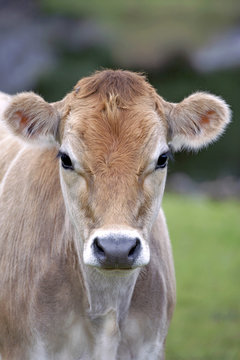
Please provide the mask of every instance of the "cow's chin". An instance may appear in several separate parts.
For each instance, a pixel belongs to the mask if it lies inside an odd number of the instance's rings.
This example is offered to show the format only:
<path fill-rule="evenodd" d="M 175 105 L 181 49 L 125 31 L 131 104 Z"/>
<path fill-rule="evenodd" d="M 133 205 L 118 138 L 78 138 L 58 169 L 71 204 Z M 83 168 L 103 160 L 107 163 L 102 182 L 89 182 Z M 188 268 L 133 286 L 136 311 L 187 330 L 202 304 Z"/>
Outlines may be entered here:
<path fill-rule="evenodd" d="M 128 269 L 106 269 L 99 267 L 94 267 L 95 271 L 97 272 L 106 278 L 120 278 L 118 279 L 129 277 L 133 274 L 135 273 L 139 273 L 141 267 L 132 268 Z"/>

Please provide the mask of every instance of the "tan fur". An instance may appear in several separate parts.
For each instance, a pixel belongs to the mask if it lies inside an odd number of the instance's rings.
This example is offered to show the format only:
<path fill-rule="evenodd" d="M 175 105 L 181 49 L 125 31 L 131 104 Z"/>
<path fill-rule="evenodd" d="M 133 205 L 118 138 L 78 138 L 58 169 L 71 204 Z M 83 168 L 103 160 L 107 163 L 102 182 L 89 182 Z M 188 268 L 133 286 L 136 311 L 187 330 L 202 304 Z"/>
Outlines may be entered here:
<path fill-rule="evenodd" d="M 163 359 L 165 341 L 175 302 L 175 281 L 171 247 L 164 215 L 160 208 L 166 177 L 166 169 L 154 171 L 158 157 L 168 149 L 168 140 L 176 148 L 202 146 L 216 138 L 229 120 L 229 111 L 223 100 L 208 94 L 194 94 L 179 104 L 168 103 L 159 97 L 143 76 L 125 71 L 106 70 L 79 81 L 75 88 L 60 102 L 49 104 L 33 93 L 23 93 L 10 98 L 6 96 L 0 106 L 6 107 L 0 129 L 2 150 L 0 162 L 1 191 L 0 196 L 0 352 L 3 360 L 31 359 L 80 360 L 130 360 Z M 148 265 L 131 271 L 100 271 L 84 263 L 83 253 L 93 233 L 99 230 L 106 231 L 113 229 L 138 232 L 150 249 L 151 258 Z M 71 157 L 75 171 L 61 169 L 57 155 L 59 147 Z M 34 142 L 40 145 L 51 143 L 54 147 L 35 146 Z M 6 124 L 17 137 L 6 130 Z"/>

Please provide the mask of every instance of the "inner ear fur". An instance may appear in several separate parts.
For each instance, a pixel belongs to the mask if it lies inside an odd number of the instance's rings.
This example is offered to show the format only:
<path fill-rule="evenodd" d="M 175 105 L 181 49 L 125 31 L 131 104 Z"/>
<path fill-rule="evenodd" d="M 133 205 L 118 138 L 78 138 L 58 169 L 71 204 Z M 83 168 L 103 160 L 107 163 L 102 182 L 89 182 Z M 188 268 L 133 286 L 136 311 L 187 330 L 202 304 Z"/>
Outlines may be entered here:
<path fill-rule="evenodd" d="M 229 107 L 223 99 L 214 95 L 206 93 L 199 92 L 191 95 L 179 103 L 169 103 L 164 101 L 164 106 L 169 132 L 169 139 L 174 150 L 180 150 L 181 148 L 198 149 L 205 146 L 214 141 L 222 134 L 226 126 L 230 122 L 231 116 L 231 112 Z"/>
<path fill-rule="evenodd" d="M 59 121 L 59 114 L 56 105 L 47 103 L 42 97 L 32 92 L 26 92 L 13 96 L 11 101 L 4 113 L 4 119 L 7 125 L 14 134 L 22 138 L 36 141 L 37 140 L 44 139 L 48 142 L 52 142 L 56 141 Z"/>

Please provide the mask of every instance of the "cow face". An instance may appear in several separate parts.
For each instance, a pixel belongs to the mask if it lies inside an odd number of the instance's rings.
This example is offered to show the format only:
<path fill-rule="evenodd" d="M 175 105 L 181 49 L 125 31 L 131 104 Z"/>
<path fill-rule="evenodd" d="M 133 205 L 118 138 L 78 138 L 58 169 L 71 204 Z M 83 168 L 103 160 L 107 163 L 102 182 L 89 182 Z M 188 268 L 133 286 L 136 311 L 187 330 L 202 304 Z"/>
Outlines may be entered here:
<path fill-rule="evenodd" d="M 139 99 L 135 104 L 123 106 L 117 96 L 112 96 L 101 101 L 95 94 L 86 99 L 79 97 L 71 107 L 71 111 L 67 117 L 61 137 L 61 146 L 59 151 L 61 180 L 65 201 L 70 214 L 81 239 L 84 239 L 84 260 L 86 264 L 108 268 L 129 268 L 147 264 L 149 260 L 149 249 L 148 244 L 150 231 L 160 205 L 165 181 L 167 164 L 170 151 L 166 138 L 167 131 L 166 126 L 159 118 L 154 109 L 154 104 L 151 98 L 142 99 L 143 105 Z"/>
<path fill-rule="evenodd" d="M 158 213 L 160 207 L 164 189 L 168 159 L 172 149 L 178 150 L 184 147 L 197 149 L 211 142 L 221 133 L 229 121 L 230 113 L 224 101 L 212 95 L 201 93 L 194 94 L 177 104 L 168 103 L 161 98 L 142 76 L 129 72 L 108 70 L 96 74 L 79 82 L 73 91 L 59 103 L 49 104 L 35 94 L 24 93 L 16 96 L 5 113 L 6 122 L 17 135 L 39 141 L 53 141 L 59 152 L 60 176 L 63 195 L 68 213 L 75 229 L 76 247 L 85 264 L 105 269 L 130 269 L 148 264 L 150 258 L 149 243 L 151 239 L 151 229 Z"/>

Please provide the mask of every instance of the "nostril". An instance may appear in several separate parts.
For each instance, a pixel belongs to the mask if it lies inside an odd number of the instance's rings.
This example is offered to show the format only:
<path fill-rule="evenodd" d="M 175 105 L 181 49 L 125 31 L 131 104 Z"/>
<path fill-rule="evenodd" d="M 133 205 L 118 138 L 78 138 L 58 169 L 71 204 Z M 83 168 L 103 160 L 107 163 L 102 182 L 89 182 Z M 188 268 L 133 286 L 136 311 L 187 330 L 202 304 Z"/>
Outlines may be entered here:
<path fill-rule="evenodd" d="M 99 242 L 99 240 L 97 237 L 95 241 L 95 246 L 96 246 L 99 252 L 104 253 L 104 251 L 102 247 Z"/>
<path fill-rule="evenodd" d="M 136 240 L 136 241 L 134 245 L 130 250 L 128 254 L 128 259 L 134 258 L 134 260 L 137 256 L 139 252 L 140 248 L 140 241 L 137 237 Z"/>
<path fill-rule="evenodd" d="M 97 238 L 95 238 L 93 245 L 94 246 L 94 250 L 97 254 L 97 255 L 101 257 L 105 257 L 105 252 L 103 248 L 100 243 L 98 236 Z"/>

